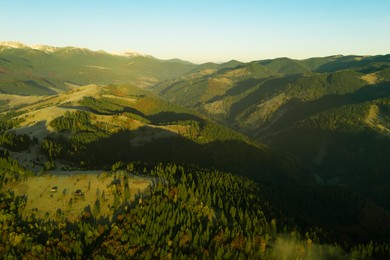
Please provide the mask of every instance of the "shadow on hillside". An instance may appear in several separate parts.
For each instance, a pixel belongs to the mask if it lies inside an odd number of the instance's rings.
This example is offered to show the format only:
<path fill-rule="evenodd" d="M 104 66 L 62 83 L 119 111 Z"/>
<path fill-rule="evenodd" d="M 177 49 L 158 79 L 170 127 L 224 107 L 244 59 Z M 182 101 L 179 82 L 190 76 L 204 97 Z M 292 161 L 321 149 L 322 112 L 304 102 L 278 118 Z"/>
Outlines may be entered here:
<path fill-rule="evenodd" d="M 259 103 L 257 102 L 264 99 L 268 96 L 271 96 L 282 88 L 283 88 L 289 83 L 295 80 L 301 76 L 298 75 L 290 75 L 279 78 L 267 79 L 261 79 L 254 81 L 254 85 L 252 87 L 254 88 L 259 87 L 255 91 L 238 102 L 232 105 L 230 111 L 230 119 L 234 119 L 234 117 L 245 109 L 253 105 Z M 258 85 L 263 82 L 265 82 L 259 86 Z M 236 90 L 239 91 L 239 89 Z"/>
<path fill-rule="evenodd" d="M 312 179 L 309 173 L 298 163 L 285 155 L 277 153 L 271 150 L 260 149 L 246 143 L 237 140 L 227 141 L 217 141 L 204 144 L 197 143 L 186 138 L 176 133 L 164 129 L 148 126 L 144 126 L 134 130 L 124 130 L 88 143 L 82 145 L 79 149 L 65 152 L 59 159 L 65 159 L 76 164 L 82 162 L 88 169 L 95 169 L 110 168 L 113 163 L 120 161 L 126 162 L 135 161 L 139 161 L 151 163 L 170 162 L 184 164 L 197 165 L 207 168 L 215 168 L 219 170 L 228 171 L 259 180 L 264 179 L 280 182 L 288 183 L 295 182 L 311 183 Z M 64 147 L 70 147 L 70 144 L 64 144 Z"/>
<path fill-rule="evenodd" d="M 211 103 L 224 98 L 226 97 L 238 95 L 257 86 L 257 84 L 264 82 L 267 79 L 262 79 L 250 78 L 243 81 L 238 82 L 235 86 L 229 89 L 222 95 L 216 96 L 210 99 L 207 103 Z"/>
<path fill-rule="evenodd" d="M 151 124 L 158 125 L 163 125 L 168 124 L 175 123 L 179 121 L 191 121 L 204 122 L 204 120 L 194 115 L 186 113 L 166 112 L 160 112 L 160 113 L 148 116 L 145 117 L 153 123 Z"/>
<path fill-rule="evenodd" d="M 335 94 L 327 95 L 321 98 L 312 101 L 304 102 L 297 99 L 294 99 L 283 105 L 274 113 L 282 115 L 260 135 L 264 136 L 291 126 L 296 122 L 325 111 L 331 109 L 343 106 L 345 105 L 356 104 L 390 96 L 390 87 L 388 83 L 380 83 L 382 84 L 371 85 L 363 87 L 355 92 L 341 95 Z M 283 111 L 283 114 L 278 112 Z"/>
<path fill-rule="evenodd" d="M 150 121 L 152 125 L 164 125 L 175 124 L 179 121 L 189 121 L 204 122 L 204 120 L 192 114 L 186 113 L 180 113 L 168 111 L 164 111 L 156 114 L 151 115 L 147 115 L 138 110 L 134 108 L 129 107 L 125 107 L 121 112 L 129 112 L 139 116 L 146 119 Z"/>
<path fill-rule="evenodd" d="M 130 113 L 135 115 L 141 118 L 146 119 L 153 125 L 165 125 L 174 124 L 180 121 L 195 121 L 200 123 L 205 121 L 198 116 L 188 113 L 180 113 L 168 111 L 164 111 L 156 114 L 151 115 L 147 115 L 136 109 L 131 107 L 125 107 L 120 110 L 115 110 L 99 111 L 95 109 L 85 106 L 64 106 L 64 105 L 60 108 L 74 109 L 91 112 L 98 115 L 106 115 L 104 116 L 113 115 L 119 115 L 123 113 Z"/>
<path fill-rule="evenodd" d="M 390 229 L 390 213 L 379 206 L 369 198 L 344 187 L 327 185 L 320 186 L 300 185 L 278 185 L 262 182 L 260 192 L 265 197 L 270 200 L 272 205 L 282 209 L 287 216 L 293 216 L 295 221 L 302 227 L 306 225 L 311 226 L 319 226 L 327 230 L 329 235 L 334 236 L 332 239 L 340 243 L 356 243 L 356 241 L 361 241 L 367 243 L 366 239 L 370 237 L 374 237 L 379 240 L 387 240 Z"/>

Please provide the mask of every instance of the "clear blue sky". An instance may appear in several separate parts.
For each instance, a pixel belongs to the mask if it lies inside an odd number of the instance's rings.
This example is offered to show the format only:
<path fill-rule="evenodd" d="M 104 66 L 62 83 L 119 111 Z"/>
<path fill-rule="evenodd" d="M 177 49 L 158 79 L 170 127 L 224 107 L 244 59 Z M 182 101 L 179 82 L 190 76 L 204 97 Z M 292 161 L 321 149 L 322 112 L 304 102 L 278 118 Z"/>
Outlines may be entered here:
<path fill-rule="evenodd" d="M 0 41 L 19 41 L 30 45 L 37 44 L 44 44 L 56 46 L 79 46 L 95 50 L 118 51 L 132 50 L 164 59 L 179 58 L 198 63 L 208 61 L 220 62 L 232 59 L 246 61 L 280 57 L 302 58 L 340 54 L 350 54 L 369 55 L 390 53 L 390 0 L 310 0 L 304 1 L 282 0 L 234 0 L 198 0 L 194 1 L 184 0 L 135 0 L 121 1 L 97 0 L 93 1 L 85 0 L 52 0 L 48 1 L 36 0 L 0 0 Z"/>

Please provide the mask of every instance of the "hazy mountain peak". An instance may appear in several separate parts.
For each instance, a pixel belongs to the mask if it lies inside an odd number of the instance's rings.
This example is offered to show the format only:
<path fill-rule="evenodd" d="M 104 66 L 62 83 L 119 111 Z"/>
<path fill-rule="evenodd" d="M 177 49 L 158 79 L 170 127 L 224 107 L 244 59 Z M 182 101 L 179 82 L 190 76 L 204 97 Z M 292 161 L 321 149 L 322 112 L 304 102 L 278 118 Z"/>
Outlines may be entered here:
<path fill-rule="evenodd" d="M 34 45 L 30 46 L 16 41 L 2 41 L 4 42 L 0 42 L 0 47 L 6 48 L 9 49 L 31 49 L 43 51 L 48 53 L 49 52 L 53 52 L 59 49 L 59 47 L 55 47 L 46 45 Z"/>
<path fill-rule="evenodd" d="M 34 45 L 30 47 L 33 49 L 40 50 L 45 52 L 47 53 L 51 53 L 59 49 L 60 48 L 56 47 L 45 45 Z"/>
<path fill-rule="evenodd" d="M 30 47 L 22 43 L 15 41 L 2 41 L 4 42 L 0 42 L 0 46 L 2 47 L 9 48 L 30 48 Z"/>
<path fill-rule="evenodd" d="M 100 53 L 101 51 L 98 52 L 90 50 L 91 49 L 86 48 L 71 46 L 67 46 L 62 48 L 57 48 L 57 50 L 63 52 L 61 53 L 70 54 L 87 55 L 87 54 Z"/>
<path fill-rule="evenodd" d="M 141 53 L 131 50 L 126 50 L 128 51 L 120 52 L 112 52 L 109 54 L 118 55 L 116 56 L 132 57 L 149 57 L 151 56 Z"/>

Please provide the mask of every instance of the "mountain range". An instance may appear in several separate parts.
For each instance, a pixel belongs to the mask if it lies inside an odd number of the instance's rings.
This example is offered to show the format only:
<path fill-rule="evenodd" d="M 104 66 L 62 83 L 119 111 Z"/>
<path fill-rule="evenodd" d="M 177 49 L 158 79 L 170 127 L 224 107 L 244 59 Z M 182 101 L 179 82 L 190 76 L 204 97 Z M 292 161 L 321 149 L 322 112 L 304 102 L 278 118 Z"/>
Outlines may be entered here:
<path fill-rule="evenodd" d="M 352 245 L 372 240 L 387 241 L 390 220 L 390 55 L 364 56 L 351 55 L 347 56 L 338 55 L 297 60 L 286 58 L 253 61 L 245 63 L 234 60 L 222 64 L 213 63 L 195 64 L 177 59 L 161 60 L 151 56 L 132 53 L 120 55 L 74 47 L 28 46 L 13 42 L 2 42 L 0 46 L 0 102 L 3 158 L 12 159 L 22 169 L 40 173 L 52 170 L 124 170 L 145 174 L 149 171 L 161 171 L 161 165 L 178 164 L 197 175 L 204 169 L 229 172 L 256 182 L 256 195 L 267 200 L 268 218 L 281 217 L 284 223 L 291 221 L 302 230 L 312 230 L 317 226 L 325 229 L 323 241 L 341 243 L 344 237 Z M 197 182 L 205 181 L 200 176 L 186 188 L 195 192 Z M 167 196 L 169 202 L 180 187 L 172 188 Z M 227 186 L 237 187 L 237 179 Z M 217 212 L 224 209 L 212 208 Z"/>
<path fill-rule="evenodd" d="M 0 91 L 4 93 L 28 95 L 49 95 L 69 90 L 74 86 L 93 84 L 129 83 L 141 87 L 146 87 L 161 81 L 179 76 L 189 71 L 195 67 L 193 64 L 179 60 L 159 60 L 150 56 L 134 55 L 114 55 L 101 51 L 92 51 L 84 48 L 68 47 L 61 48 L 48 46 L 36 48 L 16 43 L 10 44 L 6 42 L 0 45 L 0 51 L 1 55 L 0 64 L 1 68 L 0 75 Z"/>

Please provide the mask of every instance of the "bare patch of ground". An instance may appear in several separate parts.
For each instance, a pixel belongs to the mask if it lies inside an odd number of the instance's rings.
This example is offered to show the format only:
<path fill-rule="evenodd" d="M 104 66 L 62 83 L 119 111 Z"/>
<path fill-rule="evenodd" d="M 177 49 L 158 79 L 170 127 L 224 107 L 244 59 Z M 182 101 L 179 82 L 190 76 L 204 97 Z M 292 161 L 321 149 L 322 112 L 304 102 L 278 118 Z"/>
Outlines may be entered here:
<path fill-rule="evenodd" d="M 379 110 L 378 106 L 374 105 L 371 105 L 367 115 L 364 121 L 366 124 L 370 126 L 374 126 L 374 122 L 377 119 Z"/>
<path fill-rule="evenodd" d="M 387 127 L 380 123 L 379 116 L 379 107 L 376 105 L 371 105 L 367 115 L 365 119 L 364 120 L 365 123 L 372 128 L 376 129 L 383 133 L 390 133 L 390 129 L 387 128 Z"/>
<path fill-rule="evenodd" d="M 379 81 L 378 77 L 377 77 L 376 73 L 372 73 L 368 74 L 361 76 L 361 79 L 365 81 L 366 83 L 370 85 L 375 84 Z"/>

